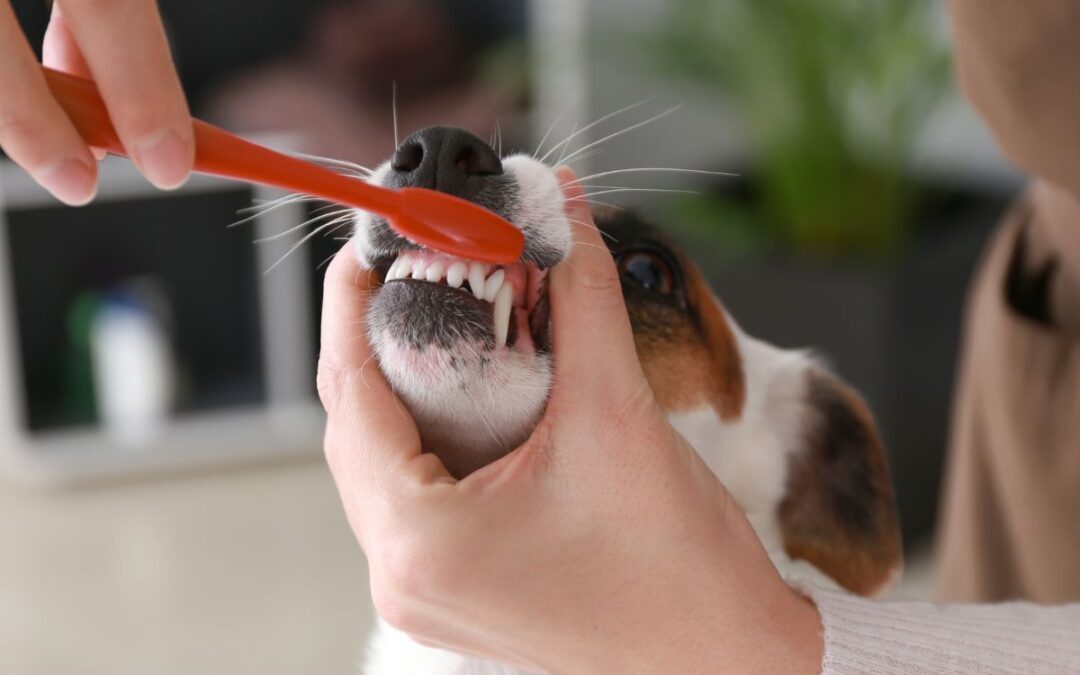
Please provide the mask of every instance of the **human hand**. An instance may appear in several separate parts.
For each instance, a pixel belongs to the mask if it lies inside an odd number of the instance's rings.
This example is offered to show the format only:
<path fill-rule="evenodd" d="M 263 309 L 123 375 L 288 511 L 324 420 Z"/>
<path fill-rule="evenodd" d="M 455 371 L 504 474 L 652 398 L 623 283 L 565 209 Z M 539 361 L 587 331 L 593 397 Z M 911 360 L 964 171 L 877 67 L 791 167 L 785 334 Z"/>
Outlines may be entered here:
<path fill-rule="evenodd" d="M 176 188 L 186 180 L 194 161 L 194 144 L 191 118 L 170 53 L 155 0 L 55 0 L 42 52 L 45 66 L 95 80 L 122 142 L 143 174 L 156 186 L 163 189 Z M 90 201 L 96 192 L 97 174 L 95 156 L 103 156 L 88 147 L 49 90 L 31 48 L 21 30 L 10 4 L 0 0 L 0 147 L 61 201 L 75 206 Z"/>
<path fill-rule="evenodd" d="M 374 364 L 363 326 L 374 275 L 359 266 L 350 250 L 338 255 L 327 274 L 318 390 L 328 413 L 326 454 L 351 525 L 369 560 L 373 601 L 384 619 L 424 644 L 458 651 L 541 672 L 610 673 L 818 672 L 821 660 L 820 623 L 815 608 L 783 583 L 738 506 L 692 448 L 673 430 L 655 401 L 638 361 L 617 272 L 582 200 L 569 201 L 576 243 L 570 258 L 552 271 L 550 291 L 556 380 L 546 413 L 529 441 L 501 459 L 461 480 L 454 480 L 434 454 L 423 453 L 415 425 Z M 580 196 L 580 188 L 565 187 L 568 197 Z M 560 170 L 565 186 L 573 174 Z"/>

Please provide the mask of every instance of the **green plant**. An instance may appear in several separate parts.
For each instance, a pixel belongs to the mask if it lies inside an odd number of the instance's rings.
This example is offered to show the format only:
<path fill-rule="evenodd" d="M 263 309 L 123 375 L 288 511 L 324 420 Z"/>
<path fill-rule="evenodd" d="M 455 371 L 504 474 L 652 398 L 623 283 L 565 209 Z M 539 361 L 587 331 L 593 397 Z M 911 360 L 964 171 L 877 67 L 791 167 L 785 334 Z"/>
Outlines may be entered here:
<path fill-rule="evenodd" d="M 703 85 L 727 96 L 741 114 L 753 153 L 754 219 L 772 238 L 798 250 L 828 255 L 888 256 L 900 248 L 909 233 L 919 198 L 907 167 L 916 136 L 949 83 L 948 51 L 933 29 L 933 0 L 672 0 L 658 27 L 647 36 L 649 59 L 668 74 Z"/>

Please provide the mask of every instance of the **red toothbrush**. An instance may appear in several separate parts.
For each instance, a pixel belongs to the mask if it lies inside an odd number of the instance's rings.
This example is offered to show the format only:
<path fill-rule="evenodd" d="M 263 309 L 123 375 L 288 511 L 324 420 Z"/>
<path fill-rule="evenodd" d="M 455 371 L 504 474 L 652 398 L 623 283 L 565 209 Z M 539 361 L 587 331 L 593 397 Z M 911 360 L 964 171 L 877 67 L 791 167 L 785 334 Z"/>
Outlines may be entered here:
<path fill-rule="evenodd" d="M 278 187 L 359 208 L 383 216 L 392 228 L 413 242 L 460 257 L 499 264 L 516 262 L 524 247 L 523 234 L 503 218 L 473 203 L 441 192 L 420 188 L 388 189 L 345 176 L 318 165 L 251 143 L 210 124 L 194 119 L 196 154 L 194 168 L 198 172 Z M 127 156 L 95 84 L 90 81 L 43 67 L 45 78 L 52 92 L 88 144 L 120 156 Z"/>

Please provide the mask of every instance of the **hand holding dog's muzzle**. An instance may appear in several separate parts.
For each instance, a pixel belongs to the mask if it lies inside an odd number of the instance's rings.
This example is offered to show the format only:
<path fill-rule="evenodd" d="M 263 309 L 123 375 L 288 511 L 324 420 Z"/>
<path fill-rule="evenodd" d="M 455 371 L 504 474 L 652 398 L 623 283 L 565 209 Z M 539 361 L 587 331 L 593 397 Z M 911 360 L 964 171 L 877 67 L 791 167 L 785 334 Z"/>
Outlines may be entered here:
<path fill-rule="evenodd" d="M 569 170 L 561 170 L 575 242 L 571 256 L 552 271 L 550 291 L 556 380 L 546 412 L 530 439 L 511 453 L 461 480 L 454 479 L 434 454 L 423 452 L 417 427 L 376 366 L 364 328 L 367 302 L 376 278 L 349 254 L 338 255 L 327 273 L 318 389 L 328 414 L 325 450 L 348 517 L 369 561 L 373 601 L 384 619 L 421 642 L 544 672 L 717 672 L 718 663 L 734 672 L 816 670 L 820 663 L 820 623 L 813 607 L 790 590 L 777 574 L 741 511 L 692 448 L 672 429 L 655 400 L 639 363 L 617 272 Z"/>

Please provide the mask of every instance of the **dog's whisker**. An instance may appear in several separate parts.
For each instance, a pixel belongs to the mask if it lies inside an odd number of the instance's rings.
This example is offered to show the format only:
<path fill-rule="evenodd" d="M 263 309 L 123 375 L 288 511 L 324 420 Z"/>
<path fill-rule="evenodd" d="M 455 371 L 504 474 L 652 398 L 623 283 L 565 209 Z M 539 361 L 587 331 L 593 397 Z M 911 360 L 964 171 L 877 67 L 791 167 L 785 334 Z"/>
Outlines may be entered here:
<path fill-rule="evenodd" d="M 622 205 L 593 198 L 587 198 L 583 200 L 571 199 L 563 200 L 568 203 L 575 202 L 584 202 L 589 205 L 596 205 L 608 207 L 613 209 L 620 210 L 625 207 Z"/>
<path fill-rule="evenodd" d="M 564 164 L 567 166 L 572 166 L 575 162 L 579 162 L 602 153 L 604 149 L 593 149 L 588 152 L 569 160 L 560 162 L 560 164 Z"/>
<path fill-rule="evenodd" d="M 607 247 L 582 241 L 574 240 L 571 242 L 576 246 L 582 246 L 591 247 L 599 250 L 608 251 Z"/>
<path fill-rule="evenodd" d="M 322 232 L 338 227 L 345 223 L 340 220 L 336 220 L 317 227 L 295 244 L 282 256 L 268 268 L 264 271 L 264 275 L 268 274 L 288 258 L 293 253 L 309 241 Z"/>
<path fill-rule="evenodd" d="M 318 201 L 318 199 L 301 194 L 290 194 L 274 200 L 269 200 L 264 203 L 256 204 L 239 210 L 239 214 L 247 214 L 241 219 L 228 225 L 227 228 L 234 228 L 262 217 L 284 206 L 300 203 Z"/>
<path fill-rule="evenodd" d="M 593 223 L 591 223 L 578 219 L 574 219 L 568 218 L 568 221 L 598 232 L 603 237 L 608 239 L 614 243 L 618 243 L 618 240 L 613 236 L 605 232 Z"/>
<path fill-rule="evenodd" d="M 271 235 L 261 238 L 255 240 L 255 243 L 264 243 L 277 240 L 285 237 L 298 230 L 332 218 L 339 218 L 351 215 L 351 210 L 339 210 L 311 218 L 282 232 Z"/>
<path fill-rule="evenodd" d="M 363 173 L 363 175 L 369 175 L 374 172 L 372 169 L 357 163 L 346 160 L 315 155 L 299 152 L 293 152 L 292 155 L 326 166 L 330 168 L 345 169 Z"/>
<path fill-rule="evenodd" d="M 559 148 L 567 144 L 579 135 L 614 117 L 632 110 L 652 101 L 655 97 L 650 97 L 607 114 L 597 119 L 593 122 L 579 129 L 575 126 L 564 140 L 550 148 L 545 155 L 539 158 L 540 162 L 545 162 L 551 154 Z"/>
<path fill-rule="evenodd" d="M 654 188 L 618 188 L 614 189 L 601 190 L 597 192 L 584 194 L 578 197 L 571 198 L 565 201 L 572 201 L 584 199 L 589 199 L 594 196 L 616 193 L 635 192 L 666 193 L 701 194 L 700 191 L 680 189 Z"/>
<path fill-rule="evenodd" d="M 600 230 L 594 226 L 590 226 L 588 223 L 580 222 L 579 224 L 584 227 L 593 229 L 597 231 L 603 238 L 608 240 L 615 244 L 619 243 L 617 239 L 611 235 L 607 233 Z"/>
<path fill-rule="evenodd" d="M 335 252 L 326 257 L 323 261 L 316 266 L 316 270 L 319 270 L 328 265 L 337 255 L 337 250 Z M 335 238 L 335 240 L 339 240 L 343 238 Z"/>
<path fill-rule="evenodd" d="M 618 185 L 591 184 L 580 184 L 580 187 L 588 189 L 638 189 L 634 186 Z M 575 184 L 579 184 L 576 181 Z"/>
<path fill-rule="evenodd" d="M 589 198 L 586 200 L 588 205 L 598 205 L 608 207 L 613 209 L 620 210 L 624 208 L 624 206 L 610 202 L 596 199 L 594 198 Z"/>
<path fill-rule="evenodd" d="M 558 160 L 554 163 L 558 164 L 562 164 L 562 160 L 566 153 L 569 146 L 564 146 L 560 152 Z M 577 125 L 575 123 L 571 128 L 571 136 L 575 135 L 577 129 Z M 545 155 L 545 158 L 541 160 L 542 162 L 546 159 L 547 155 Z M 556 148 L 552 148 L 553 151 Z"/>
<path fill-rule="evenodd" d="M 373 352 L 361 365 L 358 370 L 358 376 L 361 382 L 367 390 L 371 388 L 367 381 L 364 374 L 366 368 L 369 363 L 375 358 L 375 354 Z"/>
<path fill-rule="evenodd" d="M 629 126 L 619 131 L 610 134 L 583 146 L 566 157 L 562 159 L 563 162 L 568 161 L 578 154 L 586 150 L 597 146 L 610 140 L 663 118 L 678 110 L 683 106 L 679 104 L 647 119 Z"/>
<path fill-rule="evenodd" d="M 508 444 L 505 438 L 497 432 L 495 426 L 489 418 L 486 412 L 466 386 L 460 389 L 473 403 L 480 419 L 491 437 L 496 443 L 505 448 Z"/>
<path fill-rule="evenodd" d="M 574 182 L 581 183 L 585 181 L 608 176 L 632 173 L 653 172 L 667 172 L 728 177 L 737 177 L 739 174 L 727 172 L 722 172 L 697 169 L 691 169 L 675 167 L 634 167 L 598 172 L 579 178 Z"/>
<path fill-rule="evenodd" d="M 392 86 L 392 119 L 393 125 L 394 151 L 400 144 L 398 123 L 397 100 L 397 81 L 393 79 Z"/>
<path fill-rule="evenodd" d="M 308 199 L 314 200 L 315 198 L 302 193 L 289 193 L 273 199 L 260 199 L 256 198 L 252 199 L 253 205 L 239 209 L 238 212 L 245 213 L 258 210 L 267 207 Z"/>
<path fill-rule="evenodd" d="M 532 156 L 540 161 L 541 161 L 539 154 L 545 143 L 558 124 L 570 109 L 573 103 L 568 103 L 556 117 L 540 140 Z"/>

